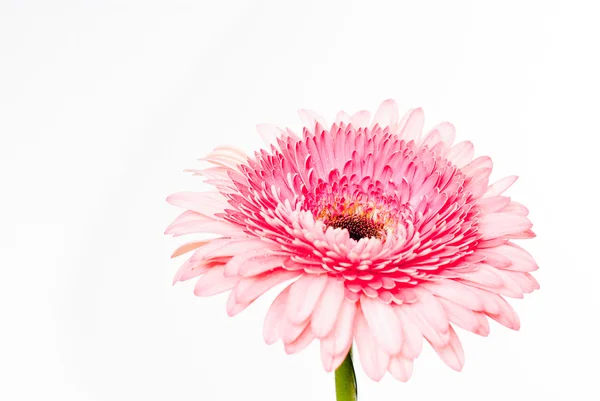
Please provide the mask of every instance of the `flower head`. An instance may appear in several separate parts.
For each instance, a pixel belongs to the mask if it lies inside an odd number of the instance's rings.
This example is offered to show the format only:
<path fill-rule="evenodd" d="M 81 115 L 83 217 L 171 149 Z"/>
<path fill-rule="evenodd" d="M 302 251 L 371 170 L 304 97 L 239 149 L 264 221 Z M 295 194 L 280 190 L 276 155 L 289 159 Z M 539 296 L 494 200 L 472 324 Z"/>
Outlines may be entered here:
<path fill-rule="evenodd" d="M 534 237 L 526 207 L 501 194 L 515 182 L 515 175 L 488 185 L 493 162 L 486 155 L 473 159 L 474 151 L 471 141 L 454 144 L 455 130 L 451 124 L 442 122 L 422 137 L 424 118 L 422 109 L 411 110 L 400 120 L 395 102 L 387 99 L 372 118 L 365 110 L 351 116 L 341 111 L 330 127 L 315 112 L 300 110 L 304 125 L 302 135 L 270 125 L 259 125 L 257 129 L 270 146 L 249 157 L 230 147 L 217 148 L 204 159 L 213 166 L 196 172 L 216 189 L 205 193 L 184 192 L 169 196 L 169 203 L 186 209 L 167 229 L 168 234 L 214 233 L 217 238 L 183 244 L 173 256 L 194 251 L 177 273 L 175 282 L 196 278 L 195 294 L 203 297 L 230 290 L 226 311 L 234 316 L 275 285 L 290 282 L 271 304 L 264 323 L 264 338 L 269 345 L 281 339 L 288 354 L 300 351 L 315 339 L 320 341 L 322 362 L 327 372 L 337 368 L 355 341 L 362 365 L 369 377 L 379 381 L 388 370 L 397 380 L 408 381 L 425 338 L 448 366 L 459 371 L 464 363 L 463 351 L 453 325 L 486 337 L 489 331 L 488 317 L 515 331 L 519 326 L 518 317 L 502 296 L 519 297 L 540 287 L 530 273 L 538 268 L 532 257 L 511 240 Z"/>

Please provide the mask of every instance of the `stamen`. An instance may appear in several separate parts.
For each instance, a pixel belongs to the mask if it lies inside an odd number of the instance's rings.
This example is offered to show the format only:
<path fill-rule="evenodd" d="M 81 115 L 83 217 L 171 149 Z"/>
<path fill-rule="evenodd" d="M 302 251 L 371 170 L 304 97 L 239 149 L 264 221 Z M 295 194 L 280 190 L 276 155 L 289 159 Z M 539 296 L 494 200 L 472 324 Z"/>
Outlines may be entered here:
<path fill-rule="evenodd" d="M 355 215 L 339 215 L 330 219 L 327 223 L 328 226 L 335 228 L 340 228 L 347 229 L 351 238 L 357 241 L 363 238 L 372 238 L 370 237 L 380 238 L 383 226 L 381 223 L 377 223 L 373 220 L 365 216 Z"/>

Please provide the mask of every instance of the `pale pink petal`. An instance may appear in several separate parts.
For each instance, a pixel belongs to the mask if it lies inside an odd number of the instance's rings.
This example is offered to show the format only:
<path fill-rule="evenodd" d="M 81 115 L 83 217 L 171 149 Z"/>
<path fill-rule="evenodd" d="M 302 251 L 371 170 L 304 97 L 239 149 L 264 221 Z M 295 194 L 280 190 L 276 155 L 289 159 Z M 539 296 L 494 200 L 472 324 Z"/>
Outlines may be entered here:
<path fill-rule="evenodd" d="M 257 270 L 261 270 L 261 258 L 265 258 L 271 256 L 273 250 L 265 245 L 262 241 L 252 240 L 254 241 L 248 240 L 235 243 L 220 249 L 220 253 L 229 252 L 230 248 L 235 256 L 234 256 L 227 262 L 225 274 L 230 276 L 235 275 L 242 275 L 242 271 L 246 272 L 254 270 L 254 266 L 258 264 Z"/>
<path fill-rule="evenodd" d="M 214 217 L 215 214 L 224 212 L 224 207 L 223 206 L 227 204 L 224 196 L 217 192 L 179 192 L 168 197 L 166 201 L 172 204 L 172 205 L 188 209 L 209 217 Z"/>
<path fill-rule="evenodd" d="M 440 132 L 436 129 L 432 129 L 431 131 L 427 133 L 423 139 L 420 146 L 423 147 L 428 147 L 429 149 L 433 149 L 438 143 L 443 142 Z"/>
<path fill-rule="evenodd" d="M 464 352 L 460 341 L 453 328 L 450 326 L 449 330 L 450 332 L 450 340 L 447 345 L 441 347 L 436 345 L 432 343 L 434 349 L 440 357 L 448 366 L 457 371 L 461 371 L 464 365 L 465 359 Z"/>
<path fill-rule="evenodd" d="M 209 162 L 215 165 L 227 168 L 228 169 L 235 169 L 239 165 L 246 161 L 246 155 L 241 151 L 230 146 L 225 147 L 217 147 L 210 153 L 206 156 L 200 159 L 200 160 Z"/>
<path fill-rule="evenodd" d="M 498 271 L 494 267 L 481 263 L 478 266 L 477 270 L 470 272 L 461 274 L 460 277 L 463 279 L 482 284 L 489 287 L 498 287 L 503 285 L 503 280 Z"/>
<path fill-rule="evenodd" d="M 468 176 L 474 176 L 477 171 L 484 169 L 491 169 L 493 166 L 492 160 L 487 156 L 481 156 L 476 158 L 465 166 L 461 168 L 462 172 Z"/>
<path fill-rule="evenodd" d="M 305 109 L 301 109 L 297 111 L 305 128 L 310 128 L 308 129 L 313 130 L 318 122 L 322 127 L 326 127 L 327 125 L 324 119 L 319 114 L 312 110 Z"/>
<path fill-rule="evenodd" d="M 345 357 L 352 343 L 354 322 L 357 309 L 356 303 L 345 300 L 340 309 L 336 323 L 333 330 L 325 338 L 321 340 L 321 356 L 324 368 L 329 372 L 337 368 L 336 362 L 340 357 Z"/>
<path fill-rule="evenodd" d="M 239 241 L 245 242 L 246 240 L 233 239 L 229 238 L 216 238 L 211 240 L 206 244 L 199 248 L 195 250 L 190 259 L 192 261 L 204 261 L 210 259 L 209 255 L 220 251 L 222 256 L 224 254 L 229 255 L 223 250 Z"/>
<path fill-rule="evenodd" d="M 496 248 L 483 248 L 475 251 L 472 255 L 472 257 L 476 258 L 481 261 L 482 261 L 497 268 L 506 268 L 510 266 L 513 262 L 507 256 L 501 253 L 493 250 Z"/>
<path fill-rule="evenodd" d="M 447 155 L 447 159 L 454 164 L 459 168 L 461 168 L 468 164 L 473 158 L 474 152 L 474 148 L 473 144 L 469 141 L 465 141 L 459 143 L 455 145 L 450 150 Z"/>
<path fill-rule="evenodd" d="M 309 325 L 308 321 L 303 322 L 299 324 L 290 321 L 287 315 L 283 319 L 279 326 L 282 342 L 283 340 L 284 345 L 290 344 L 296 341 L 301 335 Z"/>
<path fill-rule="evenodd" d="M 174 236 L 178 236 L 193 233 L 209 233 L 233 237 L 240 237 L 244 235 L 243 231 L 237 227 L 226 222 L 214 220 L 199 214 L 197 216 L 189 221 L 170 225 L 165 232 L 167 234 L 173 234 Z"/>
<path fill-rule="evenodd" d="M 347 113 L 343 111 L 339 111 L 336 116 L 335 122 L 338 126 L 342 124 L 349 125 L 351 122 L 351 118 Z"/>
<path fill-rule="evenodd" d="M 344 286 L 342 281 L 333 278 L 329 278 L 326 286 L 315 308 L 311 318 L 311 324 L 312 330 L 317 338 L 323 338 L 329 334 L 334 327 L 336 320 L 344 299 Z"/>
<path fill-rule="evenodd" d="M 432 283 L 423 284 L 425 285 L 423 286 L 437 296 L 445 298 L 456 303 L 472 310 L 483 310 L 484 305 L 482 300 L 476 295 L 478 294 L 466 286 L 453 280 L 445 280 Z"/>
<path fill-rule="evenodd" d="M 513 201 L 511 201 L 507 206 L 502 209 L 503 212 L 508 213 L 514 214 L 522 216 L 526 216 L 529 214 L 529 210 L 523 205 L 517 202 Z"/>
<path fill-rule="evenodd" d="M 438 332 L 444 332 L 447 330 L 448 322 L 447 317 L 442 306 L 434 295 L 430 291 L 423 289 L 416 290 L 418 297 L 418 301 L 412 304 L 413 309 Z"/>
<path fill-rule="evenodd" d="M 424 124 L 424 114 L 422 108 L 413 109 L 406 113 L 398 125 L 399 137 L 404 140 L 408 142 L 412 140 L 418 140 L 421 134 Z"/>
<path fill-rule="evenodd" d="M 285 314 L 286 304 L 289 294 L 290 286 L 287 286 L 275 299 L 271 305 L 264 320 L 263 333 L 263 337 L 265 342 L 270 345 L 278 341 L 281 337 L 279 329 L 279 325 L 282 321 Z"/>
<path fill-rule="evenodd" d="M 233 289 L 232 293 L 235 293 L 236 303 L 244 305 L 244 308 L 251 304 L 256 299 L 274 286 L 286 281 L 296 278 L 301 273 L 282 270 L 277 272 L 267 273 L 263 275 L 246 278 L 240 280 Z"/>
<path fill-rule="evenodd" d="M 185 281 L 203 274 L 210 269 L 210 266 L 204 262 L 200 261 L 196 261 L 188 260 L 180 267 L 175 276 L 173 280 L 173 285 L 180 281 Z"/>
<path fill-rule="evenodd" d="M 256 128 L 264 142 L 268 145 L 276 143 L 278 138 L 285 134 L 283 130 L 276 126 L 271 124 L 266 124 L 257 124 Z"/>
<path fill-rule="evenodd" d="M 389 99 L 381 103 L 371 123 L 371 129 L 376 125 L 382 128 L 393 126 L 397 124 L 399 116 L 398 107 L 395 101 L 391 99 Z"/>
<path fill-rule="evenodd" d="M 369 111 L 363 110 L 354 114 L 351 118 L 351 124 L 357 129 L 361 127 L 367 127 L 371 118 L 371 115 Z"/>
<path fill-rule="evenodd" d="M 291 322 L 298 324 L 306 321 L 313 312 L 318 301 L 328 281 L 327 275 L 308 275 L 303 276 L 292 285 L 290 292 L 286 313 Z"/>
<path fill-rule="evenodd" d="M 511 264 L 505 267 L 506 270 L 529 272 L 537 270 L 538 266 L 532 256 L 522 248 L 515 244 L 509 242 L 486 250 L 489 253 L 501 256 L 510 260 Z"/>
<path fill-rule="evenodd" d="M 412 359 L 409 359 L 402 356 L 395 356 L 390 359 L 389 367 L 388 369 L 392 376 L 397 380 L 404 382 L 408 381 L 412 375 L 413 369 L 413 363 Z"/>
<path fill-rule="evenodd" d="M 422 350 L 423 336 L 421 332 L 408 316 L 403 312 L 402 308 L 395 306 L 394 310 L 399 320 L 400 320 L 403 331 L 403 337 L 404 341 L 401 353 L 404 357 L 413 359 L 419 356 Z"/>
<path fill-rule="evenodd" d="M 249 277 L 271 271 L 275 269 L 283 266 L 287 258 L 282 256 L 272 256 L 266 255 L 247 259 L 245 263 L 241 266 L 239 270 L 239 274 L 244 277 Z"/>
<path fill-rule="evenodd" d="M 504 271 L 502 274 L 506 276 L 517 285 L 518 285 L 522 292 L 526 293 L 530 293 L 540 288 L 539 284 L 535 278 L 531 275 L 529 273 L 513 271 Z"/>
<path fill-rule="evenodd" d="M 510 198 L 502 196 L 495 196 L 491 197 L 485 198 L 479 200 L 478 205 L 484 213 L 492 213 L 500 211 L 506 212 L 505 208 L 510 202 Z"/>
<path fill-rule="evenodd" d="M 233 316 L 239 313 L 245 309 L 248 305 L 246 304 L 238 303 L 235 297 L 235 294 L 232 290 L 229 294 L 226 307 L 227 312 L 229 316 Z"/>
<path fill-rule="evenodd" d="M 400 322 L 394 312 L 392 306 L 384 303 L 378 299 L 374 299 L 363 295 L 361 298 L 361 305 L 363 313 L 375 338 L 380 346 L 391 355 L 397 354 L 401 351 L 403 343 L 403 334 Z"/>
<path fill-rule="evenodd" d="M 377 343 L 365 318 L 359 308 L 355 321 L 355 332 L 357 348 L 362 366 L 365 372 L 372 380 L 377 381 L 381 380 L 385 374 L 388 366 L 390 357 Z"/>
<path fill-rule="evenodd" d="M 440 134 L 441 139 L 444 143 L 444 146 L 448 149 L 450 149 L 455 139 L 456 134 L 456 130 L 453 124 L 446 122 L 442 122 L 434 127 L 432 130 L 437 130 Z"/>
<path fill-rule="evenodd" d="M 486 197 L 501 195 L 504 192 L 511 186 L 513 185 L 518 178 L 518 176 L 512 175 L 513 176 L 508 176 L 490 185 L 487 190 L 483 195 L 484 199 Z"/>
<path fill-rule="evenodd" d="M 300 352 L 304 349 L 313 341 L 315 337 L 309 326 L 307 326 L 297 339 L 294 342 L 283 345 L 287 354 L 292 354 Z"/>
<path fill-rule="evenodd" d="M 483 300 L 484 306 L 483 312 L 490 317 L 506 327 L 515 330 L 519 330 L 520 326 L 520 321 L 515 311 L 504 298 L 499 295 L 483 289 L 475 288 L 471 288 L 471 290 L 477 293 L 479 297 Z"/>
<path fill-rule="evenodd" d="M 214 295 L 229 290 L 235 286 L 241 278 L 239 277 L 224 277 L 224 266 L 218 266 L 210 269 L 196 281 L 194 289 L 194 295 L 204 297 Z"/>
<path fill-rule="evenodd" d="M 527 217 L 506 213 L 501 213 L 486 214 L 481 218 L 478 229 L 482 235 L 482 239 L 491 239 L 511 234 L 513 234 L 525 231 L 531 228 L 532 224 Z"/>
<path fill-rule="evenodd" d="M 442 346 L 447 343 L 449 338 L 447 328 L 443 331 L 439 331 L 434 327 L 431 324 L 427 317 L 423 308 L 417 308 L 413 305 L 401 305 L 402 311 L 406 316 L 418 329 L 422 334 L 430 343 L 434 343 L 440 346 Z"/>
<path fill-rule="evenodd" d="M 489 326 L 487 323 L 487 319 L 483 313 L 470 310 L 459 305 L 444 298 L 440 298 L 439 300 L 448 315 L 449 321 L 462 328 L 482 336 L 487 336 L 489 333 Z"/>

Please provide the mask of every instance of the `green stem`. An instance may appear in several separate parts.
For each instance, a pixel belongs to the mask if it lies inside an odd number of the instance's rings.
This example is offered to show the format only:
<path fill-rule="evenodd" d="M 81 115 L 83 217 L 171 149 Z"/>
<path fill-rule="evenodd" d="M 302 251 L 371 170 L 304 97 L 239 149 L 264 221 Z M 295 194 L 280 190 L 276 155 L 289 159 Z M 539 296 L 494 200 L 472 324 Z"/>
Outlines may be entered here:
<path fill-rule="evenodd" d="M 336 398 L 337 401 L 357 401 L 357 386 L 355 373 L 352 360 L 352 350 L 351 348 L 343 363 L 336 369 L 335 374 Z"/>

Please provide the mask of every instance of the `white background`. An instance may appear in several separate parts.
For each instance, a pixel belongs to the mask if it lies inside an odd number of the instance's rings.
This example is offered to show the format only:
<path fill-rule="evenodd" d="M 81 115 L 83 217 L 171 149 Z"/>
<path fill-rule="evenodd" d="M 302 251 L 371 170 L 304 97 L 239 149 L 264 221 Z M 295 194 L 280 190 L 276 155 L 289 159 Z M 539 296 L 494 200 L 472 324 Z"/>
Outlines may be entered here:
<path fill-rule="evenodd" d="M 495 161 L 494 179 L 513 173 L 522 177 L 508 194 L 529 206 L 538 237 L 524 244 L 539 261 L 541 290 L 513 304 L 522 319 L 522 330 L 516 333 L 495 324 L 488 339 L 460 331 L 468 361 L 461 374 L 448 369 L 429 348 L 417 361 L 413 378 L 406 385 L 387 377 L 380 383 L 371 382 L 358 367 L 361 400 L 600 400 L 599 369 L 600 266 L 598 262 L 598 119 L 600 87 L 598 49 L 599 26 L 595 1 L 260 1 L 0 1 L 0 400 L 334 400 L 333 375 L 323 372 L 316 344 L 296 356 L 287 356 L 280 345 L 268 347 L 262 341 L 262 322 L 271 294 L 234 319 L 225 315 L 225 295 L 207 299 L 193 297 L 191 282 L 173 287 L 169 284 L 180 262 L 168 258 L 179 241 L 163 236 L 164 227 L 180 212 L 163 201 L 173 191 L 203 189 L 199 180 L 181 171 L 202 166 L 196 160 L 218 144 L 235 144 L 249 151 L 263 145 L 253 126 L 263 121 L 298 128 L 297 108 L 315 108 L 331 120 L 337 110 L 375 109 L 384 98 L 395 97 L 402 108 L 424 106 L 428 128 L 445 119 L 456 124 L 459 140 L 472 139 L 478 154 L 489 154 Z"/>

